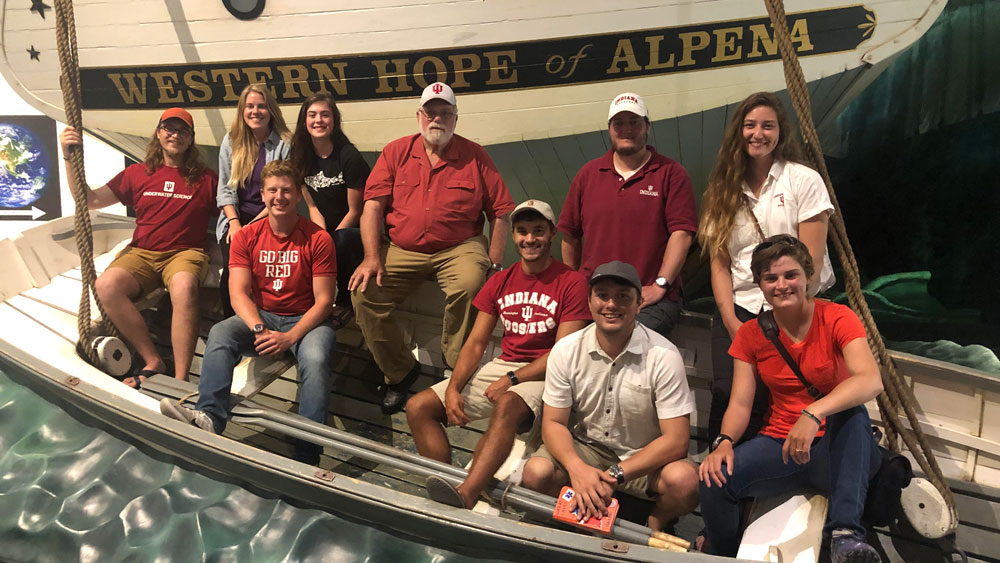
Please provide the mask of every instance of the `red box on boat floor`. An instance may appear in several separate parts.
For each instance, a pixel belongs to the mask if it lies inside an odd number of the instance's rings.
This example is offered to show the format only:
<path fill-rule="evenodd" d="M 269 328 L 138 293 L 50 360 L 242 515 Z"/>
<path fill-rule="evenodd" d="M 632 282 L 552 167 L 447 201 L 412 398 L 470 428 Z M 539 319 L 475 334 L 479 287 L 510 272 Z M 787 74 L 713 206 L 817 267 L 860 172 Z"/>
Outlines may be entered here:
<path fill-rule="evenodd" d="M 579 508 L 569 509 L 576 494 L 570 486 L 564 486 L 557 500 L 553 514 L 553 518 L 585 529 L 597 531 L 605 534 L 609 534 L 619 510 L 618 500 L 613 498 L 608 509 L 608 514 L 601 518 L 590 517 L 586 522 L 580 522 Z"/>

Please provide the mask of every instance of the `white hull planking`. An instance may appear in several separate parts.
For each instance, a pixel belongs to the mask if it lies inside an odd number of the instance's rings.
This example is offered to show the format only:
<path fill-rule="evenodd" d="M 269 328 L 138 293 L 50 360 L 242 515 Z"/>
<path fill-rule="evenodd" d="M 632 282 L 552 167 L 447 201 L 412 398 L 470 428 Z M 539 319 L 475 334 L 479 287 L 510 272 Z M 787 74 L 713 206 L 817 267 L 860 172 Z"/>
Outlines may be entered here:
<path fill-rule="evenodd" d="M 250 22 L 236 20 L 218 1 L 91 0 L 74 2 L 81 67 L 172 65 L 217 62 L 343 56 L 392 52 L 411 56 L 410 63 L 428 49 L 468 48 L 482 52 L 484 45 L 502 49 L 513 43 L 767 17 L 762 0 L 677 0 L 665 2 L 625 0 L 611 4 L 602 0 L 543 2 L 520 0 L 409 1 L 396 0 L 336 2 L 335 10 L 322 0 L 269 1 L 261 17 Z M 635 91 L 644 96 L 654 121 L 732 104 L 753 91 L 784 89 L 781 61 L 756 62 L 746 59 L 745 64 L 630 78 L 627 71 L 568 86 L 530 87 L 486 93 L 460 93 L 460 133 L 486 144 L 580 133 L 602 129 L 608 101 L 621 91 Z M 17 92 L 42 112 L 64 122 L 54 27 L 55 13 L 48 11 L 45 19 L 28 10 L 28 3 L 6 2 L 3 9 L 1 71 Z M 853 50 L 801 58 L 806 80 L 813 81 L 864 65 L 875 64 L 908 47 L 932 24 L 947 0 L 870 0 L 862 4 L 878 18 L 874 31 Z M 342 102 L 346 130 L 361 150 L 380 150 L 388 140 L 414 132 L 414 114 L 421 83 L 411 75 L 408 90 L 393 99 Z M 147 137 L 161 109 L 87 110 L 83 120 L 86 127 Z M 235 101 L 194 112 L 201 144 L 219 144 L 231 119 Z M 785 3 L 788 13 L 840 8 L 843 0 L 790 0 Z M 632 41 L 639 64 L 649 64 L 649 46 L 643 41 Z M 282 106 L 286 121 L 294 124 L 298 103 Z M 25 51 L 31 46 L 42 54 L 34 62 Z"/>

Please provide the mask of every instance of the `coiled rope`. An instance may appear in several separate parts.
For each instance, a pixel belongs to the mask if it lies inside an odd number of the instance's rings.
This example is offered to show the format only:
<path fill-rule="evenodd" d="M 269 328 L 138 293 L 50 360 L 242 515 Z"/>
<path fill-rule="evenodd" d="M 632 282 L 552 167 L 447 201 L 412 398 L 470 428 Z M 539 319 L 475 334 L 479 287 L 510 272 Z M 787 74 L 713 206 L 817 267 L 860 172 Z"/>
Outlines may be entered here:
<path fill-rule="evenodd" d="M 825 182 L 835 211 L 830 219 L 830 236 L 844 269 L 846 289 L 850 305 L 865 325 L 869 345 L 882 367 L 884 390 L 877 398 L 878 407 L 886 426 L 886 436 L 891 449 L 899 451 L 898 438 L 901 438 L 923 472 L 943 497 L 950 512 L 950 532 L 957 528 L 958 520 L 954 498 L 923 432 L 913 406 L 915 402 L 891 358 L 862 292 L 858 266 L 847 233 L 842 214 L 826 165 L 812 116 L 808 87 L 792 43 L 782 0 L 764 0 L 781 54 L 787 88 L 798 117 L 807 157 Z M 913 432 L 907 432 L 899 416 L 899 409 L 904 411 Z"/>
<path fill-rule="evenodd" d="M 76 350 L 93 365 L 97 363 L 96 352 L 91 345 L 94 328 L 91 323 L 90 297 L 93 296 L 102 318 L 108 318 L 96 293 L 95 284 L 97 276 L 93 260 L 93 244 L 91 220 L 87 203 L 88 186 L 85 173 L 83 148 L 82 144 L 70 146 L 64 157 L 70 160 L 75 182 L 70 186 L 75 205 L 74 216 L 75 239 L 80 260 L 81 273 L 83 282 L 77 320 L 79 337 Z M 83 130 L 82 120 L 79 63 L 75 29 L 75 20 L 71 0 L 54 0 L 57 44 L 61 70 L 60 80 L 67 123 L 82 134 Z M 104 329 L 114 335 L 118 335 L 113 323 L 105 323 Z"/>

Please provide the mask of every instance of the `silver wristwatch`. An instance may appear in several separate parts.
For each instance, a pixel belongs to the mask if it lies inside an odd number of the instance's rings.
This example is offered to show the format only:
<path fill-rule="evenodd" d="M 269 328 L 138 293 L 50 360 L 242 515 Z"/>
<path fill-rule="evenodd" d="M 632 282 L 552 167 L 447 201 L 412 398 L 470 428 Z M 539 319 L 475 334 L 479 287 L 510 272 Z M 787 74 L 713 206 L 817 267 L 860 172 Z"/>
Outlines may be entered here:
<path fill-rule="evenodd" d="M 621 485 L 625 483 L 625 476 L 624 472 L 622 468 L 619 464 L 615 464 L 608 468 L 609 475 L 615 478 L 617 482 L 617 484 Z"/>
<path fill-rule="evenodd" d="M 672 283 L 668 282 L 666 278 L 662 276 L 655 278 L 654 283 L 658 286 L 668 291 L 670 291 L 672 287 Z"/>

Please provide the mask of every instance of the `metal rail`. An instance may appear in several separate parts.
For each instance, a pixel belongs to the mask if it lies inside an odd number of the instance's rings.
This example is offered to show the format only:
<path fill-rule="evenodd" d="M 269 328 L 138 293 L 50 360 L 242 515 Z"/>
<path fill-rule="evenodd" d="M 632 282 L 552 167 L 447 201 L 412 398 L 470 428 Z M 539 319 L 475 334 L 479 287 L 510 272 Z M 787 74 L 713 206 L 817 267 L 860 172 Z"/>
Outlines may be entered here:
<path fill-rule="evenodd" d="M 241 424 L 252 424 L 325 447 L 332 447 L 350 455 L 405 471 L 425 478 L 434 475 L 444 478 L 457 487 L 468 476 L 466 471 L 460 468 L 408 452 L 293 415 L 268 409 L 237 406 L 232 409 L 232 420 Z M 484 490 L 491 498 L 524 511 L 539 519 L 550 520 L 556 503 L 553 497 L 519 486 L 507 486 L 493 479 Z M 625 520 L 616 520 L 610 534 L 617 539 L 646 546 L 653 532 L 650 528 Z"/>

